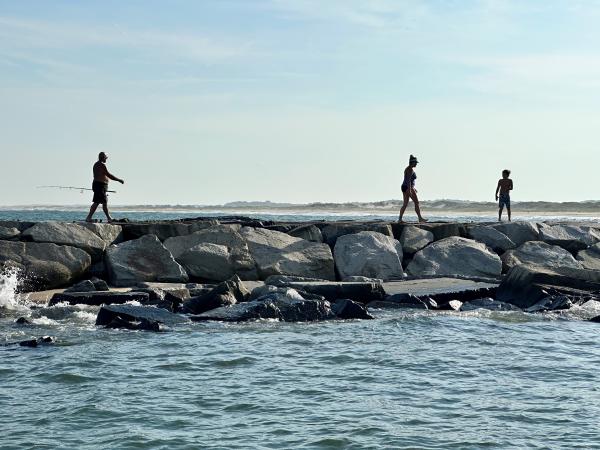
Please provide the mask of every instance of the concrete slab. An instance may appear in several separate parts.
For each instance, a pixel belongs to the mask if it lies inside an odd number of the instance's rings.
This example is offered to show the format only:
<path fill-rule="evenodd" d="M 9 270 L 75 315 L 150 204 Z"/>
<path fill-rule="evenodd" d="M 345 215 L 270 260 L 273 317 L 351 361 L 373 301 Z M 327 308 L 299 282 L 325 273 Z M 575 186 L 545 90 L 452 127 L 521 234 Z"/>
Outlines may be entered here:
<path fill-rule="evenodd" d="M 417 297 L 430 297 L 436 300 L 459 299 L 474 298 L 491 295 L 499 285 L 499 283 L 484 282 L 462 279 L 441 277 L 439 278 L 432 278 L 408 280 L 384 282 L 383 287 L 387 295 L 406 294 L 411 294 Z"/>

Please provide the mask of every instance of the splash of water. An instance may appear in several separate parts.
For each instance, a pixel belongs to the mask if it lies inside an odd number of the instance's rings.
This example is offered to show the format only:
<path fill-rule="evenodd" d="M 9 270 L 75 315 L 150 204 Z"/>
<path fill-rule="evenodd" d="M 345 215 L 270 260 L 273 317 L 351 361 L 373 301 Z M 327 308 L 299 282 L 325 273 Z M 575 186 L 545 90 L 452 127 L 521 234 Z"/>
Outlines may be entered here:
<path fill-rule="evenodd" d="M 0 273 L 0 308 L 13 309 L 18 309 L 19 306 L 16 295 L 19 284 L 19 275 L 18 270 L 12 269 L 7 269 Z"/>

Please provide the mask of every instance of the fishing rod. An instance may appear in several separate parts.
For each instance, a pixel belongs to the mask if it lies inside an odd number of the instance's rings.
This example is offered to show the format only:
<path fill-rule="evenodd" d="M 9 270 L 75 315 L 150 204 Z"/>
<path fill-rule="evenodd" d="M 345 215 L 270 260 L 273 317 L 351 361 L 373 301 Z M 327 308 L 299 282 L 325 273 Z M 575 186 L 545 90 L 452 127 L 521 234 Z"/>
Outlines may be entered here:
<path fill-rule="evenodd" d="M 88 188 L 79 187 L 67 186 L 47 185 L 43 186 L 38 186 L 35 188 L 53 188 L 64 189 L 77 190 L 81 191 L 82 194 L 83 192 L 84 191 L 91 191 L 94 189 Z M 108 190 L 105 192 L 112 193 L 116 193 L 116 191 L 114 190 Z"/>

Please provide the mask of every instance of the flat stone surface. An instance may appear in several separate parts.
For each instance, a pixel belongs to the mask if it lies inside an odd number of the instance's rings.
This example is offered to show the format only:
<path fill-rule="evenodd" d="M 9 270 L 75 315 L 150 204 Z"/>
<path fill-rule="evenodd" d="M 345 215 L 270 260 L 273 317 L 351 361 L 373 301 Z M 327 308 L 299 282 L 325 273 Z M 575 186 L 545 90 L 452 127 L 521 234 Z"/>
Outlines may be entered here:
<path fill-rule="evenodd" d="M 384 282 L 383 287 L 387 295 L 404 294 L 411 294 L 418 297 L 425 296 L 430 296 L 439 294 L 460 293 L 467 291 L 477 291 L 481 289 L 492 289 L 498 287 L 499 283 L 489 283 L 470 280 L 442 277 L 444 278 L 434 278 L 420 279 L 400 281 Z"/>

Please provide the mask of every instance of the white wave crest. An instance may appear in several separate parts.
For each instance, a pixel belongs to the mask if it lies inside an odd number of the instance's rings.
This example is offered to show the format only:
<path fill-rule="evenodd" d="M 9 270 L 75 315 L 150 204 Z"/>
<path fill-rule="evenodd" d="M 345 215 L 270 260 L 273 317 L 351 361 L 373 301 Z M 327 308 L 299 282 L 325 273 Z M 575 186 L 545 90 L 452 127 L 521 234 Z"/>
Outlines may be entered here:
<path fill-rule="evenodd" d="M 0 308 L 13 309 L 19 309 L 19 306 L 16 295 L 19 284 L 19 271 L 16 269 L 7 269 L 0 273 Z"/>

